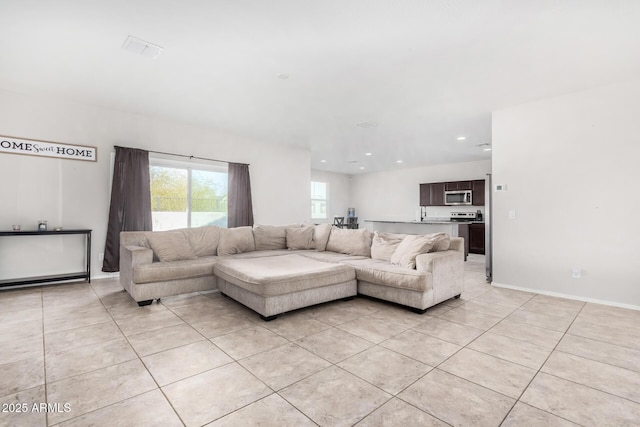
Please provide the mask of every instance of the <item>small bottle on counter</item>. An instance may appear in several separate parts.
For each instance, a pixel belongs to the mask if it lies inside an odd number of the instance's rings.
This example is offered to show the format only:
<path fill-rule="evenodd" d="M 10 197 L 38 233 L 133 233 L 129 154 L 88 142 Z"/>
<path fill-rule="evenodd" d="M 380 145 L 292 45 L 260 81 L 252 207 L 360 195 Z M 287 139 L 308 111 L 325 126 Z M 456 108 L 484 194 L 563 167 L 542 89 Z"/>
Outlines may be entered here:
<path fill-rule="evenodd" d="M 39 220 L 38 223 L 38 231 L 46 231 L 47 229 L 47 221 L 45 220 Z"/>

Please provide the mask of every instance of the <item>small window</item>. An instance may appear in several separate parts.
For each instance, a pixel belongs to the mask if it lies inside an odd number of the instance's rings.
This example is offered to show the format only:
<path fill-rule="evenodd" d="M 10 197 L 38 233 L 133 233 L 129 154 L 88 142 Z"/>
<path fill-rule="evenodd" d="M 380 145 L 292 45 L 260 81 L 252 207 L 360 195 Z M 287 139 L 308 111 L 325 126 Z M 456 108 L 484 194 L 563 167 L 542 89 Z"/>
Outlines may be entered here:
<path fill-rule="evenodd" d="M 327 183 L 323 182 L 315 182 L 311 181 L 311 219 L 327 219 Z"/>
<path fill-rule="evenodd" d="M 227 227 L 227 165 L 219 165 L 197 164 L 169 161 L 162 159 L 150 159 L 151 191 L 151 197 L 153 230 L 156 231 L 212 225 Z"/>

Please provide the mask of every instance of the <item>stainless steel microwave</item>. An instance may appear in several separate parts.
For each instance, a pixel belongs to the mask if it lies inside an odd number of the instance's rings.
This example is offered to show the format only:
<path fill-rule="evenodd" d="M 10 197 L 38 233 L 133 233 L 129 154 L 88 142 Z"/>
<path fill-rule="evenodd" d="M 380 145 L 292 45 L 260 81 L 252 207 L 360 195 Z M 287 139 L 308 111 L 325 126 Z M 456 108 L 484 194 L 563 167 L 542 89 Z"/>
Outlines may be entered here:
<path fill-rule="evenodd" d="M 463 205 L 472 205 L 472 190 L 457 190 L 453 191 L 445 191 L 445 205 L 456 205 L 454 206 Z"/>

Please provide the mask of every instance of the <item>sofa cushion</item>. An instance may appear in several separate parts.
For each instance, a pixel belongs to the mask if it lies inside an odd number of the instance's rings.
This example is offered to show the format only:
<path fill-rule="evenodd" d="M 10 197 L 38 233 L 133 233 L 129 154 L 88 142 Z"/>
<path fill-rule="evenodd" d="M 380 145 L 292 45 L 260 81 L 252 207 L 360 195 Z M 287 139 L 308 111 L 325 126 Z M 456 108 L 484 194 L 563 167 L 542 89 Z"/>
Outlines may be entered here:
<path fill-rule="evenodd" d="M 299 255 L 319 261 L 331 263 L 339 263 L 346 260 L 355 260 L 366 259 L 368 257 L 351 255 L 326 251 L 321 252 L 310 250 L 312 251 L 307 250 L 307 251 L 302 250 L 295 253 Z"/>
<path fill-rule="evenodd" d="M 166 262 L 182 260 L 192 260 L 197 258 L 183 233 L 179 231 L 164 231 L 158 232 L 148 233 L 146 237 L 156 257 L 162 262 Z"/>
<path fill-rule="evenodd" d="M 372 233 L 366 229 L 343 229 L 334 227 L 332 229 L 327 243 L 326 250 L 345 254 L 369 257 L 371 256 Z"/>
<path fill-rule="evenodd" d="M 300 227 L 296 228 L 286 228 L 286 245 L 288 249 L 310 249 L 314 248 L 313 240 L 314 234 L 314 227 Z"/>
<path fill-rule="evenodd" d="M 286 226 L 261 225 L 257 224 L 253 226 L 253 232 L 255 243 L 255 250 L 283 249 L 287 249 L 286 240 Z"/>
<path fill-rule="evenodd" d="M 325 251 L 326 249 L 327 243 L 329 239 L 332 228 L 332 224 L 319 224 L 314 226 L 314 230 L 313 245 L 317 251 Z"/>
<path fill-rule="evenodd" d="M 391 287 L 419 291 L 426 291 L 428 289 L 432 275 L 427 272 L 410 269 L 389 263 L 385 261 L 369 259 L 353 260 L 343 261 L 343 263 L 354 267 L 356 271 L 356 276 L 358 280 Z"/>
<path fill-rule="evenodd" d="M 373 236 L 371 250 L 371 258 L 390 262 L 393 254 L 406 235 L 407 234 L 400 234 L 386 233 L 375 231 Z"/>
<path fill-rule="evenodd" d="M 203 226 L 201 227 L 197 227 L 179 230 L 184 233 L 193 251 L 198 257 L 207 256 L 214 256 L 217 254 L 217 250 L 220 238 L 220 228 L 216 226 Z"/>
<path fill-rule="evenodd" d="M 287 255 L 292 253 L 292 250 L 282 249 L 277 249 L 273 250 L 269 250 L 253 251 L 218 257 L 220 259 L 231 259 L 229 258 L 238 259 L 250 259 L 271 256 Z"/>
<path fill-rule="evenodd" d="M 440 232 L 442 233 L 436 233 L 424 235 L 427 237 L 435 237 L 436 241 L 431 251 L 435 252 L 436 251 L 444 251 L 449 250 L 450 244 L 450 236 L 446 233 Z"/>
<path fill-rule="evenodd" d="M 225 229 L 221 229 L 220 239 L 217 252 L 219 256 L 231 255 L 239 253 L 255 251 L 256 250 L 253 231 L 252 227 L 246 226 L 244 227 L 231 228 Z"/>
<path fill-rule="evenodd" d="M 431 252 L 438 238 L 421 235 L 407 235 L 398 246 L 391 258 L 391 263 L 410 269 L 415 269 L 416 265 L 416 255 Z"/>
<path fill-rule="evenodd" d="M 194 260 L 183 260 L 168 262 L 154 262 L 150 264 L 139 265 L 133 268 L 133 282 L 137 284 L 160 282 L 164 282 L 174 280 L 186 279 L 214 274 L 213 273 L 213 267 L 218 257 L 202 257 Z"/>
<path fill-rule="evenodd" d="M 265 297 L 304 291 L 315 288 L 347 282 L 355 279 L 355 273 L 353 268 L 346 265 L 323 263 L 294 254 L 284 256 L 268 257 L 246 260 L 234 259 L 232 258 L 221 260 L 214 266 L 215 276 L 246 290 Z"/>

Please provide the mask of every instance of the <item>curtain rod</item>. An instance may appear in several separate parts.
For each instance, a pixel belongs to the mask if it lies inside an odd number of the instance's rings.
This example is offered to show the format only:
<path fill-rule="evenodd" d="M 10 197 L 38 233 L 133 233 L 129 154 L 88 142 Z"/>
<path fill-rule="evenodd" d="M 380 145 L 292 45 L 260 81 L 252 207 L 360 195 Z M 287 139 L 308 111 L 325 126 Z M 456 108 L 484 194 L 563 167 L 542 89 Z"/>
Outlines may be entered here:
<path fill-rule="evenodd" d="M 142 150 L 147 151 L 151 153 L 166 155 L 172 156 L 181 157 L 192 159 L 204 160 L 209 161 L 221 162 L 229 164 L 230 163 L 238 163 L 236 162 L 231 162 L 223 160 L 207 158 L 188 155 L 179 154 L 163 152 L 151 150 L 149 150 L 139 149 Z M 131 149 L 133 147 L 126 147 L 115 145 L 114 144 L 114 148 L 127 148 Z M 251 164 L 245 164 L 248 166 Z M 244 163 L 239 163 L 242 164 Z"/>

